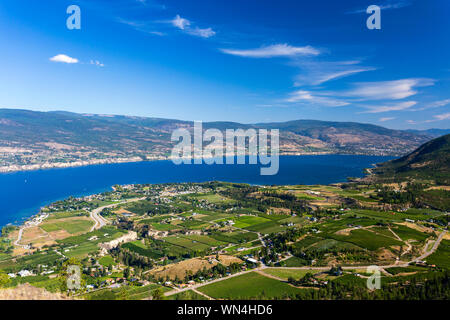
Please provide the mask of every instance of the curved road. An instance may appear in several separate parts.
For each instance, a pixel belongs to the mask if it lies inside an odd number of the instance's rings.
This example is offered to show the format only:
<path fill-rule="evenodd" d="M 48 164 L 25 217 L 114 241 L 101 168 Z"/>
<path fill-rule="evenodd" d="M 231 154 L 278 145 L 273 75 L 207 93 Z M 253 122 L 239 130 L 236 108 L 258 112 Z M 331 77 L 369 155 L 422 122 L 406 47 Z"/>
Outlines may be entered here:
<path fill-rule="evenodd" d="M 118 205 L 137 201 L 143 200 L 146 198 L 144 197 L 140 198 L 128 199 L 128 200 L 103 206 L 95 209 L 90 212 L 90 217 L 94 222 L 95 223 L 92 227 L 90 231 L 92 232 L 93 231 L 101 228 L 105 226 L 105 225 L 110 222 L 104 218 L 100 215 L 101 211 L 106 208 L 110 208 L 118 206 Z"/>

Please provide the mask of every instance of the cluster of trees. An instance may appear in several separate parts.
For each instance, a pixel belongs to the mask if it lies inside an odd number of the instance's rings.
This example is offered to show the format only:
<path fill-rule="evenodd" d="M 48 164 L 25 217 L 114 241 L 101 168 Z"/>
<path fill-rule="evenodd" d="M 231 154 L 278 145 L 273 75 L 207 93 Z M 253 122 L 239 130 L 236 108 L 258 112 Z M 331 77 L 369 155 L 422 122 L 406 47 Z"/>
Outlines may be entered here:
<path fill-rule="evenodd" d="M 118 259 L 122 264 L 129 266 L 137 267 L 141 269 L 148 269 L 152 268 L 154 264 L 150 258 L 145 256 L 142 256 L 135 252 L 125 248 L 121 247 L 117 247 L 110 250 L 110 254 L 114 257 Z"/>
<path fill-rule="evenodd" d="M 269 191 L 262 191 L 262 197 L 254 197 L 253 194 L 261 191 L 260 188 L 251 186 L 241 186 L 238 188 L 233 188 L 225 190 L 222 194 L 227 197 L 236 200 L 241 207 L 251 208 L 255 208 L 259 211 L 265 213 L 269 207 L 284 208 L 289 209 L 293 212 L 300 213 L 311 212 L 307 205 L 307 201 L 298 199 L 297 197 L 288 193 Z"/>
<path fill-rule="evenodd" d="M 381 186 L 377 194 L 377 198 L 383 203 L 390 204 L 404 204 L 409 203 L 417 207 L 420 203 L 420 197 L 424 190 L 425 186 L 426 185 L 414 183 L 408 183 L 406 187 L 399 191 L 395 190 L 391 187 L 387 186 Z"/>

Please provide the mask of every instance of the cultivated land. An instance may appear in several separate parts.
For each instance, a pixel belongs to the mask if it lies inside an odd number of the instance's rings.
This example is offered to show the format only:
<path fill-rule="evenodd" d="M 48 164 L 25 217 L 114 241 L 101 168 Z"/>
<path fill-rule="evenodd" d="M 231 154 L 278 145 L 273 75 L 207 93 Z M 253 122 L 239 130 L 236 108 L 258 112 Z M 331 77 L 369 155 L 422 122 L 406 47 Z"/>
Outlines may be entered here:
<path fill-rule="evenodd" d="M 80 299 L 374 299 L 413 298 L 417 295 L 426 299 L 441 299 L 449 296 L 450 243 L 446 234 L 449 221 L 448 207 L 442 207 L 441 194 L 427 193 L 434 186 L 419 184 L 397 185 L 360 182 L 326 186 L 256 186 L 219 182 L 199 183 L 114 186 L 113 191 L 81 198 L 71 198 L 51 204 L 22 228 L 6 227 L 0 240 L 0 278 L 10 297 L 15 288 L 26 283 L 49 292 Z M 69 263 L 81 265 L 82 280 L 80 290 L 66 292 L 64 270 Z M 383 289 L 372 292 L 365 287 L 368 276 L 367 266 L 379 265 L 382 276 Z M 424 285 L 411 287 L 411 281 Z M 425 292 L 419 291 L 424 286 L 429 289 Z"/>

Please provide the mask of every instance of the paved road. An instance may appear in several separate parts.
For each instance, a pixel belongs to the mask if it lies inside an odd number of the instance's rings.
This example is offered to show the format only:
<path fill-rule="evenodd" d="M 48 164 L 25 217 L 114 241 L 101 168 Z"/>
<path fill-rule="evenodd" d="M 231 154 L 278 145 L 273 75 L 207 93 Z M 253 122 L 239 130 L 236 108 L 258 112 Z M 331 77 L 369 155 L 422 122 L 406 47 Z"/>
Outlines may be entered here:
<path fill-rule="evenodd" d="M 107 220 L 100 215 L 101 211 L 106 208 L 110 208 L 118 206 L 118 205 L 137 201 L 143 200 L 146 198 L 144 197 L 140 198 L 128 199 L 128 200 L 100 207 L 95 209 L 90 212 L 90 217 L 95 223 L 92 227 L 90 231 L 92 232 L 93 231 L 101 228 L 105 226 L 108 222 L 108 220 Z"/>

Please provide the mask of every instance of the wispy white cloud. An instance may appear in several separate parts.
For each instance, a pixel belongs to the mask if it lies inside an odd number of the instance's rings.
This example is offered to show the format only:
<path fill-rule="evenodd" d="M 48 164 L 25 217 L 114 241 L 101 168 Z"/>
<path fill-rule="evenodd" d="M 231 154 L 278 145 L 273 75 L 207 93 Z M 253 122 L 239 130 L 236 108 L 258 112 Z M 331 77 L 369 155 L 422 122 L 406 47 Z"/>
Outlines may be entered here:
<path fill-rule="evenodd" d="M 190 21 L 184 18 L 180 17 L 181 16 L 177 14 L 175 18 L 171 20 L 170 21 L 173 26 L 182 30 L 185 30 L 187 26 L 188 27 L 189 27 L 191 23 Z"/>
<path fill-rule="evenodd" d="M 397 119 L 394 117 L 383 117 L 378 120 L 380 122 L 384 122 L 393 120 Z"/>
<path fill-rule="evenodd" d="M 436 118 L 438 122 L 439 121 L 446 120 L 450 119 L 450 112 L 442 114 L 438 115 L 435 115 L 434 118 Z"/>
<path fill-rule="evenodd" d="M 417 94 L 415 88 L 429 86 L 433 85 L 435 81 L 431 79 L 416 78 L 418 79 L 406 79 L 391 81 L 356 83 L 355 88 L 344 93 L 345 96 L 358 98 L 364 100 L 400 100 Z"/>
<path fill-rule="evenodd" d="M 398 103 L 379 106 L 367 106 L 368 110 L 360 113 L 380 113 L 394 111 L 400 111 L 408 109 L 417 104 L 417 102 L 415 101 L 407 101 Z"/>
<path fill-rule="evenodd" d="M 403 0 L 389 0 L 382 3 L 384 4 L 378 5 L 382 11 L 383 10 L 399 9 L 405 7 L 406 7 L 412 4 L 411 1 Z M 364 9 L 359 9 L 347 12 L 349 14 L 367 13 L 366 12 L 367 8 L 362 8 Z"/>
<path fill-rule="evenodd" d="M 187 33 L 192 35 L 201 37 L 206 38 L 208 38 L 213 36 L 217 33 L 211 28 L 207 28 L 203 29 L 197 27 L 195 28 L 190 28 L 186 30 Z"/>
<path fill-rule="evenodd" d="M 179 15 L 177 14 L 175 18 L 169 21 L 170 24 L 175 27 L 183 31 L 188 34 L 199 37 L 205 38 L 209 38 L 215 35 L 217 33 L 210 27 L 206 28 L 192 27 L 191 26 L 193 23 L 189 20 L 185 18 L 183 18 Z"/>
<path fill-rule="evenodd" d="M 219 49 L 224 53 L 237 56 L 253 58 L 261 58 L 284 57 L 292 57 L 300 55 L 306 55 L 315 56 L 320 54 L 319 50 L 310 46 L 296 47 L 286 44 L 273 44 L 275 45 L 266 46 L 258 48 L 250 49 Z"/>
<path fill-rule="evenodd" d="M 79 60 L 75 58 L 73 58 L 64 54 L 59 54 L 55 56 L 50 58 L 49 60 L 53 62 L 65 63 L 70 64 L 74 64 L 79 62 Z"/>
<path fill-rule="evenodd" d="M 406 120 L 407 123 L 413 125 L 423 123 L 431 123 L 446 120 L 450 120 L 450 112 L 446 112 L 448 113 L 438 114 L 440 115 L 434 115 L 432 119 L 421 121 L 410 120 Z"/>
<path fill-rule="evenodd" d="M 104 67 L 104 64 L 97 60 L 90 60 L 90 64 L 93 65 L 100 67 Z"/>
<path fill-rule="evenodd" d="M 312 92 L 304 90 L 298 90 L 290 94 L 292 95 L 285 101 L 293 103 L 296 102 L 300 102 L 331 107 L 337 107 L 349 105 L 349 103 L 345 101 L 340 100 L 323 96 L 316 92 Z"/>
<path fill-rule="evenodd" d="M 305 61 L 305 59 L 297 59 L 292 63 L 301 69 L 301 73 L 295 78 L 294 86 L 311 85 L 320 85 L 326 82 L 346 77 L 364 72 L 376 70 L 377 68 L 360 66 L 360 61 L 315 61 L 311 60 Z"/>
<path fill-rule="evenodd" d="M 117 19 L 118 22 L 129 26 L 133 28 L 138 31 L 149 34 L 154 35 L 161 36 L 165 36 L 166 34 L 162 32 L 154 30 L 154 26 L 153 26 L 146 22 L 132 21 L 127 20 L 120 18 Z"/>
<path fill-rule="evenodd" d="M 450 104 L 450 99 L 444 99 L 446 100 L 441 100 L 433 102 L 427 104 L 422 107 L 413 109 L 413 110 L 410 111 L 421 111 L 436 108 L 442 107 L 446 106 Z"/>
<path fill-rule="evenodd" d="M 149 7 L 161 10 L 165 10 L 167 9 L 166 5 L 160 4 L 155 2 L 151 0 L 137 0 L 135 1 L 147 7 Z"/>

